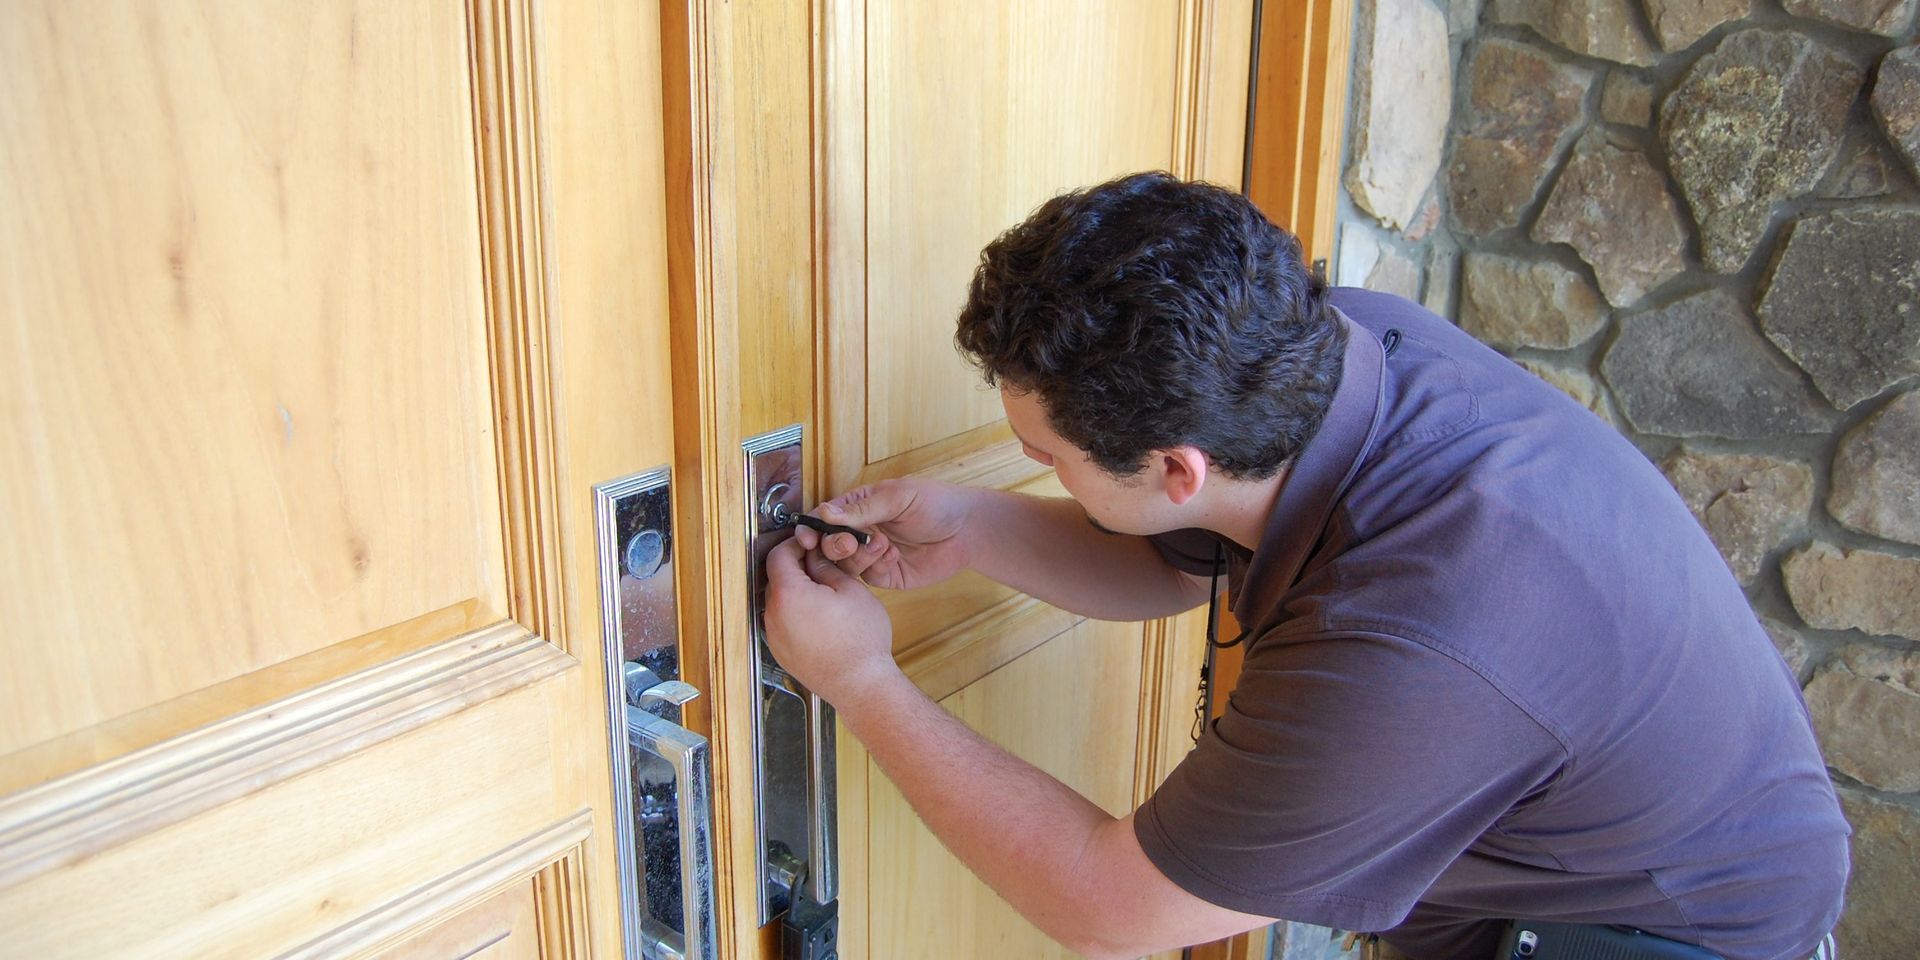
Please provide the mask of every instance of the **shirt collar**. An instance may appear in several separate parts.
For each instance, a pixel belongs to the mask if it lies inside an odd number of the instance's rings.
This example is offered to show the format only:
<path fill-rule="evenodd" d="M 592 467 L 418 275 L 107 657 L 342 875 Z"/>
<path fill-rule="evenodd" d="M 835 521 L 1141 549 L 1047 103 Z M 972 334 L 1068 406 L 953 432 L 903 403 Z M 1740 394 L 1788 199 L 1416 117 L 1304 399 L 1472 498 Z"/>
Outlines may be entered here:
<path fill-rule="evenodd" d="M 1321 426 L 1286 473 L 1261 540 L 1250 561 L 1231 609 L 1244 629 L 1260 626 L 1295 582 L 1330 519 L 1334 506 L 1354 477 L 1376 429 L 1384 388 L 1384 350 L 1379 339 L 1329 304 L 1327 308 L 1345 328 L 1347 337 L 1340 381 Z"/>

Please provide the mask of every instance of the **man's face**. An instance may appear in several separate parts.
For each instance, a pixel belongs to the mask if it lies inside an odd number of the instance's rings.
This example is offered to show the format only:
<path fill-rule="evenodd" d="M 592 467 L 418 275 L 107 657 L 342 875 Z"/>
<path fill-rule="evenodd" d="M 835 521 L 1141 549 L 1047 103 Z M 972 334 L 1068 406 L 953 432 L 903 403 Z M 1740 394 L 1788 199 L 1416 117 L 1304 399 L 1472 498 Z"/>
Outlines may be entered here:
<path fill-rule="evenodd" d="M 1152 480 L 1152 467 L 1132 477 L 1116 478 L 1096 464 L 1087 453 L 1058 435 L 1051 426 L 1046 409 L 1037 394 L 1001 387 L 1000 394 L 1011 427 L 1021 442 L 1026 455 L 1037 462 L 1053 467 L 1063 487 L 1085 511 L 1091 524 L 1104 532 L 1142 535 L 1176 529 L 1166 523 L 1167 503 Z"/>

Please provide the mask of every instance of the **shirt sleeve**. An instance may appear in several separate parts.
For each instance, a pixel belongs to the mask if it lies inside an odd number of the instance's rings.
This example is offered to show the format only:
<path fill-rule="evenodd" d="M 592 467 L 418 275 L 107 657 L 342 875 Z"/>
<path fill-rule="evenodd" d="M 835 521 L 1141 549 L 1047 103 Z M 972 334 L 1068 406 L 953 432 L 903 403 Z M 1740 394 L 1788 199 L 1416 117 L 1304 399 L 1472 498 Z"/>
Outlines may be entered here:
<path fill-rule="evenodd" d="M 1252 648 L 1224 714 L 1135 815 L 1135 832 L 1147 856 L 1171 881 L 1204 900 L 1242 912 L 1352 930 L 1381 931 L 1398 925 L 1440 873 L 1516 804 L 1551 781 L 1567 757 L 1558 740 L 1477 673 L 1449 656 L 1413 641 L 1376 634 L 1269 640 Z"/>
<path fill-rule="evenodd" d="M 1220 542 L 1216 536 L 1204 530 L 1196 528 L 1188 528 L 1159 534 L 1149 535 L 1148 540 L 1168 563 L 1181 571 L 1198 576 L 1208 576 L 1215 572 L 1215 558 Z"/>

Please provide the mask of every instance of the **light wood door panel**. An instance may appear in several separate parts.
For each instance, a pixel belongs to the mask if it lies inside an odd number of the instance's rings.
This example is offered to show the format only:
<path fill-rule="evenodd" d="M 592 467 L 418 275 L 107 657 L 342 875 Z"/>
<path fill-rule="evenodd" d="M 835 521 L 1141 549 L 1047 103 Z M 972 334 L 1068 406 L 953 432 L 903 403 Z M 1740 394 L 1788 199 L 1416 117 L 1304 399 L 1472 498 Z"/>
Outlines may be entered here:
<path fill-rule="evenodd" d="M 943 707 L 1004 748 L 1049 772 L 1109 812 L 1121 816 L 1132 809 L 1137 755 L 1133 736 L 1140 712 L 1140 625 L 1086 621 L 941 700 Z M 888 879 L 872 887 L 870 937 L 866 957 L 923 957 L 934 943 L 944 957 L 1073 957 L 1012 910 L 943 847 L 874 765 L 864 773 L 870 786 L 867 810 L 869 876 Z"/>
<path fill-rule="evenodd" d="M 968 446 L 1007 439 L 992 429 L 1003 417 L 997 398 L 952 348 L 952 326 L 982 246 L 1054 194 L 1129 172 L 1159 168 L 1237 186 L 1240 178 L 1251 32 L 1251 2 L 1142 2 L 1050 4 L 988 3 L 960 4 L 848 3 L 851 11 L 827 13 L 825 158 L 832 181 L 826 198 L 834 304 L 836 385 L 860 381 L 865 391 L 836 400 L 837 432 L 858 433 L 860 468 L 942 445 L 943 461 L 966 455 Z M 854 436 L 836 437 L 837 480 L 850 476 Z"/>
<path fill-rule="evenodd" d="M 133 839 L 68 867 L 0 892 L 0 915 L 9 918 L 6 954 L 23 957 L 274 957 L 386 904 L 420 882 L 461 868 L 548 826 L 559 800 L 548 765 L 553 732 L 543 689 L 501 697 L 300 776 Z"/>
<path fill-rule="evenodd" d="M 379 960 L 540 960 L 540 951 L 536 930 L 537 906 L 533 883 L 519 883 L 397 947 L 377 954 Z"/>
<path fill-rule="evenodd" d="M 0 957 L 614 956 L 620 947 L 591 484 L 674 460 L 659 14 L 602 0 L 305 0 L 124 3 L 21 2 L 0 19 L 0 325 L 0 604 L 9 614 L 0 689 Z"/>
<path fill-rule="evenodd" d="M 57 2 L 10 8 L 0 39 L 0 137 L 7 143 L 0 256 L 8 324 L 0 389 L 0 554 L 25 560 L 0 581 L 0 606 L 10 615 L 0 654 L 26 683 L 0 697 L 0 755 L 466 599 L 505 609 L 481 280 L 465 16 L 445 3 L 381 3 L 123 9 Z"/>
<path fill-rule="evenodd" d="M 1251 2 L 1153 2 L 1091 5 L 994 3 L 937 5 L 851 0 L 825 5 L 819 89 L 823 101 L 815 131 L 826 176 L 822 198 L 825 312 L 819 317 L 825 360 L 826 495 L 879 478 L 912 474 L 1039 495 L 1065 495 L 1048 470 L 1023 457 L 1005 425 L 998 399 L 954 351 L 953 325 L 982 246 L 1056 193 L 1148 168 L 1237 186 L 1241 175 L 1253 24 Z M 933 589 L 882 596 L 894 618 L 896 657 L 915 681 L 980 728 L 1057 773 L 1117 814 L 1132 809 L 1185 752 L 1200 652 L 1198 616 L 1150 624 L 1092 624 L 968 573 Z M 841 751 L 844 906 L 847 956 L 905 956 L 937 943 L 944 957 L 1046 956 L 1060 952 L 941 850 L 876 768 L 852 746 Z"/>
<path fill-rule="evenodd" d="M 951 329 L 982 246 L 1051 195 L 1131 171 L 1173 168 L 1180 139 L 1175 128 L 1183 6 L 1161 0 L 1089 1 L 1064 3 L 871 3 L 866 5 L 867 295 L 867 459 L 880 461 L 1002 418 L 998 401 L 951 348 Z"/>
<path fill-rule="evenodd" d="M 867 481 L 915 473 L 1006 489 L 1058 490 L 1045 469 L 1020 456 L 996 404 L 952 351 L 952 323 L 981 244 L 1056 192 L 1132 169 L 1157 168 L 1234 185 L 1241 179 L 1253 25 L 1251 0 L 1184 0 L 1080 6 L 1002 2 L 932 5 L 900 0 L 823 0 L 807 5 L 668 0 L 662 4 L 666 83 L 670 284 L 679 317 L 674 364 L 678 420 L 699 423 L 699 436 L 683 436 L 682 461 L 698 465 L 698 513 L 710 521 L 688 548 L 701 552 L 703 577 L 683 587 L 682 604 L 719 644 L 708 647 L 716 677 L 746 676 L 745 575 L 731 561 L 745 541 L 740 441 L 794 422 L 805 426 L 807 499 L 817 500 Z M 1125 756 L 1115 810 L 1139 800 L 1180 754 L 1191 719 L 1199 618 L 1144 625 L 1100 625 L 1107 654 L 1132 664 L 1099 702 L 1125 702 L 1126 723 L 1091 723 L 1104 714 L 1061 686 L 1042 688 L 1083 723 L 1057 724 L 1031 689 L 995 701 L 1004 721 L 1050 732 L 1040 754 Z M 966 698 L 977 684 L 1076 637 L 1077 618 L 971 576 L 929 591 L 884 597 L 896 620 L 895 654 L 909 675 L 935 696 Z M 929 930 L 942 904 L 892 893 L 914 887 L 916 865 L 889 860 L 879 824 L 905 815 L 850 736 L 840 738 L 841 956 L 1000 956 L 999 930 L 1018 931 L 1002 907 L 971 951 L 888 932 Z M 719 897 L 741 956 L 769 956 L 775 941 L 752 917 L 758 889 L 751 838 L 751 692 L 731 680 L 712 692 L 719 858 L 730 877 Z"/>

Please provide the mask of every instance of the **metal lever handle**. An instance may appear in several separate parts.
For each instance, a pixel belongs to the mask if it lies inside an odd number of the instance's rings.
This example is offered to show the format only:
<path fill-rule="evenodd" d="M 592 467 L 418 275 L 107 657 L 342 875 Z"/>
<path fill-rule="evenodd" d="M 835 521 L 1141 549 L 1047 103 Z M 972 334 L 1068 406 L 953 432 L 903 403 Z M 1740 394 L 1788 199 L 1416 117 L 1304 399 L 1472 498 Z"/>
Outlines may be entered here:
<path fill-rule="evenodd" d="M 635 945 L 642 960 L 712 960 L 716 957 L 711 827 L 711 781 L 708 739 L 635 706 L 626 708 L 628 746 L 636 758 L 656 758 L 671 770 L 672 801 L 670 811 L 655 804 L 659 782 L 647 777 L 646 767 L 659 765 L 642 761 L 633 768 L 632 788 L 638 797 L 633 819 L 636 834 L 650 838 L 664 832 L 678 839 L 678 889 L 657 889 L 653 866 L 641 864 L 642 914 L 629 930 L 630 952 Z M 657 842 L 639 844 L 643 851 L 671 846 Z M 631 944 L 637 931 L 639 943 Z"/>

